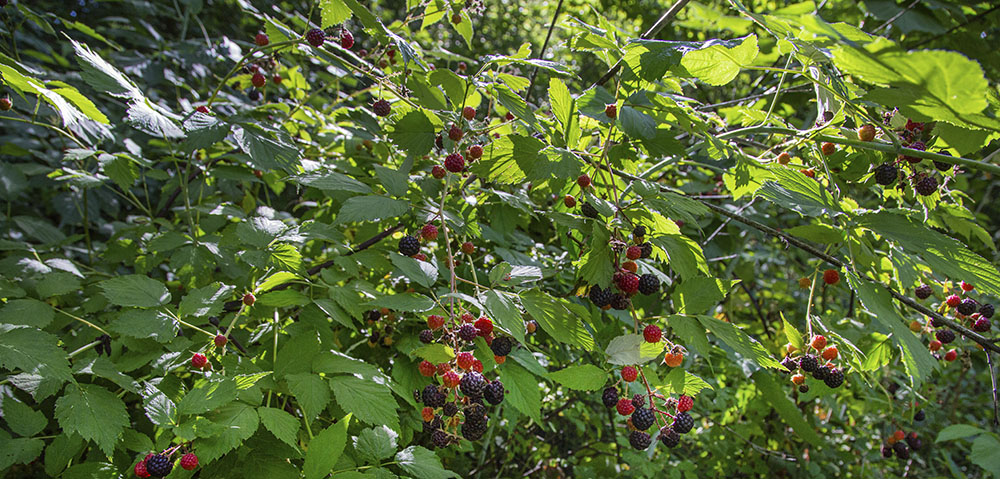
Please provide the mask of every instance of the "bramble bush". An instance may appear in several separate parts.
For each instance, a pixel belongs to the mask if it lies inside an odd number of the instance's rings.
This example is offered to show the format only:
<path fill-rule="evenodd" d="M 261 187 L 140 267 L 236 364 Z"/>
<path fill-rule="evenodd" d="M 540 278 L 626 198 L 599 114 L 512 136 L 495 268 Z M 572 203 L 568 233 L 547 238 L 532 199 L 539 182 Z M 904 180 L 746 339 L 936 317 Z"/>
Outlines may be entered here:
<path fill-rule="evenodd" d="M 994 307 L 1000 294 L 997 188 L 1000 109 L 997 7 L 983 0 L 957 3 L 707 1 L 699 3 L 412 1 L 403 2 L 218 0 L 33 2 L 0 0 L 0 194 L 3 204 L 0 274 L 0 469 L 6 477 L 416 478 L 479 477 L 791 477 L 1000 476 Z"/>

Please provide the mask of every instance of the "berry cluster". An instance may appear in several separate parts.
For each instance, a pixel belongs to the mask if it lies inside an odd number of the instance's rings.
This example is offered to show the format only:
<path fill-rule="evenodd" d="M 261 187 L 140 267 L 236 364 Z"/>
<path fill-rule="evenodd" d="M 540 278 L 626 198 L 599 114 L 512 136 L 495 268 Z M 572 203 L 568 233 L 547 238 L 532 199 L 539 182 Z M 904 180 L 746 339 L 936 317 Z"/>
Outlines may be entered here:
<path fill-rule="evenodd" d="M 910 459 L 910 450 L 916 451 L 922 449 L 923 441 L 914 430 L 907 434 L 902 430 L 897 428 L 886 440 L 881 447 L 881 453 L 884 458 L 890 458 L 894 456 L 904 460 Z"/>
<path fill-rule="evenodd" d="M 368 311 L 365 315 L 366 323 L 369 329 L 368 336 L 368 346 L 373 347 L 380 345 L 385 348 L 391 347 L 394 342 L 393 334 L 395 331 L 395 325 L 398 319 L 395 313 L 385 308 Z"/>
<path fill-rule="evenodd" d="M 962 280 L 959 285 L 959 292 L 950 294 L 947 289 L 941 289 L 941 296 L 945 298 L 942 305 L 952 310 L 956 321 L 965 324 L 974 331 L 981 333 L 989 332 L 992 328 L 991 319 L 995 312 L 995 308 L 993 304 L 978 301 L 971 297 L 976 290 L 974 285 Z M 934 337 L 928 342 L 928 347 L 935 357 L 949 362 L 957 359 L 959 352 L 955 349 L 950 349 L 942 356 L 939 351 L 945 346 L 953 342 L 956 338 L 956 334 L 938 321 L 931 319 L 925 326 L 918 321 L 911 322 L 910 329 L 917 334 L 926 333 Z M 922 284 L 913 290 L 916 298 L 922 300 L 930 298 L 934 293 L 934 288 L 927 284 Z"/>
<path fill-rule="evenodd" d="M 653 433 L 666 447 L 673 448 L 679 445 L 680 435 L 690 432 L 694 425 L 694 420 L 689 412 L 693 407 L 693 398 L 684 394 L 676 398 L 668 397 L 648 389 L 646 394 L 636 394 L 631 397 L 624 397 L 616 385 L 604 389 L 601 398 L 604 405 L 609 408 L 614 407 L 620 416 L 627 417 L 626 426 L 629 432 L 628 440 L 631 446 L 638 450 L 646 450 L 653 441 L 653 436 L 648 431 L 655 425 L 659 427 Z M 638 370 L 632 366 L 624 366 L 621 371 L 622 381 L 627 383 L 635 381 L 638 377 Z"/>
<path fill-rule="evenodd" d="M 178 446 L 159 453 L 149 453 L 133 467 L 133 471 L 135 475 L 141 478 L 153 477 L 160 478 L 167 476 L 172 472 L 174 465 L 174 460 L 170 457 L 182 446 Z M 198 457 L 193 453 L 188 452 L 183 455 L 180 460 L 180 466 L 184 469 L 188 471 L 194 470 L 198 465 Z"/>
<path fill-rule="evenodd" d="M 821 335 L 816 335 L 811 338 L 807 349 L 799 356 L 793 355 L 798 350 L 791 344 L 786 345 L 786 355 L 781 363 L 786 369 L 788 373 L 794 373 L 791 378 L 792 383 L 796 385 L 801 394 L 809 391 L 809 387 L 806 383 L 806 373 L 811 374 L 814 379 L 821 381 L 829 388 L 838 388 L 845 382 L 845 376 L 844 371 L 833 362 L 839 357 L 839 351 L 835 345 L 828 344 L 827 339 Z"/>
<path fill-rule="evenodd" d="M 937 177 L 937 172 L 943 172 L 954 168 L 951 164 L 935 161 L 932 168 L 922 166 L 923 160 L 918 157 L 900 154 L 894 159 L 876 166 L 873 170 L 874 179 L 879 185 L 888 186 L 898 182 L 896 189 L 905 190 L 907 183 L 912 184 L 915 192 L 921 196 L 929 196 L 935 193 L 940 186 Z M 934 125 L 928 125 L 907 119 L 904 125 L 894 110 L 885 116 L 884 123 L 890 127 L 898 123 L 898 127 L 893 130 L 900 139 L 903 146 L 911 149 L 925 151 L 934 139 L 929 134 Z M 865 141 L 871 141 L 875 135 L 874 125 L 864 125 L 858 131 L 859 138 Z M 942 150 L 941 154 L 949 154 Z"/>
<path fill-rule="evenodd" d="M 420 374 L 435 380 L 421 391 L 415 391 L 415 396 L 424 406 L 421 412 L 425 431 L 430 434 L 431 441 L 435 447 L 446 447 L 462 438 L 472 441 L 480 440 L 487 428 L 487 404 L 496 406 L 503 401 L 505 391 L 500 379 L 489 380 L 483 373 L 483 363 L 469 351 L 477 338 L 482 337 L 490 348 L 497 364 L 502 364 L 515 346 L 512 338 L 495 334 L 493 322 L 484 315 L 478 318 L 467 312 L 458 317 L 447 318 L 439 315 L 429 315 L 426 321 L 428 327 L 419 333 L 420 342 L 448 344 L 457 352 L 453 360 L 437 364 L 424 360 L 417 366 Z"/>
<path fill-rule="evenodd" d="M 637 275 L 638 266 L 633 260 L 650 257 L 652 253 L 652 244 L 645 241 L 646 228 L 641 225 L 635 227 L 632 234 L 633 244 L 629 245 L 619 240 L 612 240 L 613 260 L 617 271 L 613 275 L 612 280 L 617 292 L 610 287 L 602 288 L 598 285 L 592 285 L 589 294 L 589 298 L 594 305 L 604 309 L 627 310 L 630 305 L 630 298 L 638 292 L 648 296 L 657 293 L 660 289 L 660 281 L 654 274 Z"/>

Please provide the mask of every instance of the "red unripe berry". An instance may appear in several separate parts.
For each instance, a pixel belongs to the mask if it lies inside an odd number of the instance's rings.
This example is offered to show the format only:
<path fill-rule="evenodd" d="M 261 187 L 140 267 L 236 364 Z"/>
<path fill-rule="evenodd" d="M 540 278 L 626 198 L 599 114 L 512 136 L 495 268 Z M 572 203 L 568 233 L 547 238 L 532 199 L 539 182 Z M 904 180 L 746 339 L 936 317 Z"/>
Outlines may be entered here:
<path fill-rule="evenodd" d="M 840 276 L 838 270 L 828 269 L 824 271 L 823 276 L 824 282 L 828 285 L 836 285 L 840 280 Z"/>
<path fill-rule="evenodd" d="M 203 354 L 199 353 L 194 353 L 191 359 L 191 365 L 195 368 L 199 369 L 203 369 L 206 365 L 208 361 L 207 357 Z"/>
<path fill-rule="evenodd" d="M 571 195 L 566 195 L 564 198 L 564 205 L 569 208 L 571 208 L 575 207 L 577 202 L 575 198 Z"/>
<path fill-rule="evenodd" d="M 438 165 L 434 165 L 431 172 L 432 176 L 436 179 L 442 179 L 448 173 L 442 166 Z"/>
<path fill-rule="evenodd" d="M 960 284 L 961 289 L 965 292 L 973 291 L 974 287 L 974 286 L 964 281 L 963 280 Z"/>
<path fill-rule="evenodd" d="M 266 77 L 261 73 L 256 73 L 251 77 L 251 82 L 255 88 L 262 88 L 266 83 Z"/>
<path fill-rule="evenodd" d="M 957 295 L 950 295 L 946 300 L 946 304 L 950 307 L 954 308 L 961 304 L 961 298 Z"/>
<path fill-rule="evenodd" d="M 436 369 L 434 365 L 428 361 L 425 360 L 419 363 L 418 367 L 420 374 L 426 377 L 430 377 L 434 375 L 436 371 Z"/>
<path fill-rule="evenodd" d="M 482 157 L 484 151 L 481 145 L 476 144 L 470 147 L 468 152 L 471 159 L 478 159 Z"/>
<path fill-rule="evenodd" d="M 821 149 L 824 155 L 829 156 L 836 152 L 836 147 L 833 143 L 827 142 L 822 144 Z"/>
<path fill-rule="evenodd" d="M 433 240 L 437 238 L 438 234 L 438 229 L 435 225 L 431 224 L 427 224 L 422 227 L 421 233 L 422 237 L 427 240 Z"/>
<path fill-rule="evenodd" d="M 685 412 L 691 410 L 693 407 L 693 398 L 687 395 L 683 395 L 679 397 L 677 405 L 677 412 Z"/>
<path fill-rule="evenodd" d="M 805 175 L 811 178 L 815 178 L 815 171 L 812 169 L 800 169 L 799 171 Z"/>
<path fill-rule="evenodd" d="M 632 382 L 636 380 L 638 376 L 638 372 L 636 368 L 631 366 L 624 366 L 621 371 L 621 377 L 627 382 Z"/>
<path fill-rule="evenodd" d="M 180 465 L 183 469 L 188 470 L 194 470 L 198 465 L 198 459 L 196 455 L 192 453 L 188 453 L 181 457 Z"/>
<path fill-rule="evenodd" d="M 626 257 L 630 260 L 635 260 L 640 258 L 642 253 L 641 247 L 636 245 L 632 245 L 627 248 L 626 253 Z"/>
<path fill-rule="evenodd" d="M 617 108 L 615 104 L 608 104 L 605 109 L 605 113 L 607 117 L 611 119 L 615 119 L 617 116 Z"/>
<path fill-rule="evenodd" d="M 470 324 L 474 323 L 475 319 L 476 319 L 475 316 L 470 313 L 464 313 L 461 317 L 461 319 L 462 323 L 466 324 Z"/>
<path fill-rule="evenodd" d="M 461 378 L 455 371 L 449 371 L 442 376 L 443 383 L 446 387 L 451 388 L 458 386 Z"/>
<path fill-rule="evenodd" d="M 354 39 L 353 35 L 350 31 L 346 30 L 342 30 L 340 41 L 341 47 L 345 49 L 351 49 L 354 44 Z"/>
<path fill-rule="evenodd" d="M 515 118 L 512 112 L 508 111 L 505 115 L 505 117 L 504 117 L 506 121 L 511 121 Z"/>
<path fill-rule="evenodd" d="M 464 370 L 469 370 L 472 366 L 475 359 L 471 352 L 462 352 L 457 355 L 456 360 L 458 367 Z"/>
<path fill-rule="evenodd" d="M 258 33 L 255 37 L 255 44 L 258 46 L 265 46 L 269 44 L 269 38 L 267 34 L 263 33 Z"/>
<path fill-rule="evenodd" d="M 471 242 L 465 241 L 467 242 L 462 243 L 461 248 L 463 253 L 470 255 L 474 253 L 475 251 L 475 247 L 472 242 Z"/>
<path fill-rule="evenodd" d="M 418 253 L 412 257 L 415 259 L 421 261 L 425 261 L 427 260 L 427 256 L 423 253 Z"/>
<path fill-rule="evenodd" d="M 478 331 L 478 335 L 484 337 L 493 333 L 494 326 L 491 320 L 485 317 L 480 317 L 474 324 Z"/>
<path fill-rule="evenodd" d="M 591 183 L 591 179 L 587 174 L 583 174 L 578 177 L 577 181 L 578 185 L 582 188 L 587 188 Z"/>
<path fill-rule="evenodd" d="M 13 105 L 11 100 L 8 96 L 0 97 L 0 111 L 8 111 L 12 109 Z"/>
<path fill-rule="evenodd" d="M 896 430 L 893 435 L 893 437 L 896 441 L 900 441 L 905 439 L 905 433 L 901 430 Z"/>
<path fill-rule="evenodd" d="M 462 17 L 461 15 L 456 13 L 451 16 L 451 23 L 455 24 L 456 25 L 461 23 L 462 21 Z"/>
<path fill-rule="evenodd" d="M 145 460 L 141 460 L 134 467 L 134 471 L 135 475 L 141 478 L 146 478 L 151 476 L 146 469 L 146 465 Z"/>
<path fill-rule="evenodd" d="M 617 412 L 623 416 L 627 416 L 631 414 L 636 410 L 630 398 L 621 398 L 616 405 Z"/>
<path fill-rule="evenodd" d="M 858 128 L 857 132 L 858 136 L 861 141 L 869 142 L 874 140 L 876 134 L 876 130 L 873 124 L 866 124 Z"/>
<path fill-rule="evenodd" d="M 811 346 L 817 350 L 821 350 L 827 345 L 827 341 L 825 337 L 821 335 L 817 335 L 812 338 L 811 342 Z"/>
<path fill-rule="evenodd" d="M 424 407 L 421 411 L 421 417 L 425 422 L 429 422 L 433 421 L 435 415 L 434 413 L 434 409 L 430 407 Z"/>
<path fill-rule="evenodd" d="M 498 356 L 494 355 L 494 359 L 497 365 L 502 364 L 505 362 L 506 358 L 506 356 Z"/>
<path fill-rule="evenodd" d="M 942 347 L 942 343 L 936 339 L 931 341 L 930 342 L 928 346 L 929 350 L 932 352 L 938 351 Z"/>
<path fill-rule="evenodd" d="M 792 382 L 797 385 L 802 385 L 805 381 L 805 376 L 801 374 L 797 374 L 792 377 Z"/>
<path fill-rule="evenodd" d="M 210 111 L 209 110 L 207 106 L 203 105 L 196 107 L 196 111 L 205 114 L 209 114 Z"/>
<path fill-rule="evenodd" d="M 223 347 L 227 344 L 228 340 L 227 336 L 221 334 L 217 335 L 216 335 L 214 339 L 214 343 L 216 347 Z"/>
<path fill-rule="evenodd" d="M 790 154 L 786 152 L 782 152 L 777 158 L 777 160 L 780 164 L 785 165 L 789 164 L 791 159 L 791 158 Z"/>
<path fill-rule="evenodd" d="M 827 360 L 832 360 L 837 358 L 839 353 L 838 349 L 834 346 L 831 346 L 822 351 L 822 357 Z"/>
<path fill-rule="evenodd" d="M 281 84 L 283 80 L 283 78 L 279 75 L 275 74 L 274 76 L 273 74 L 272 81 L 276 84 Z"/>
<path fill-rule="evenodd" d="M 662 336 L 662 332 L 661 328 L 656 325 L 651 324 L 646 326 L 643 331 L 643 335 L 646 342 L 651 343 L 657 343 L 661 340 Z"/>
<path fill-rule="evenodd" d="M 470 121 L 474 119 L 476 115 L 476 111 L 473 107 L 469 106 L 465 106 L 463 109 L 462 114 L 465 119 Z"/>
<path fill-rule="evenodd" d="M 638 290 L 639 280 L 638 276 L 634 274 L 629 273 L 627 274 L 623 274 L 617 284 L 620 289 L 625 293 L 630 294 L 634 293 Z"/>
<path fill-rule="evenodd" d="M 529 321 L 525 323 L 527 333 L 532 334 L 537 330 L 537 322 L 533 320 Z"/>
<path fill-rule="evenodd" d="M 956 360 L 957 358 L 957 350 L 953 349 L 947 352 L 944 357 L 945 360 L 950 362 Z"/>
<path fill-rule="evenodd" d="M 255 296 L 251 293 L 247 292 L 243 297 L 242 300 L 243 304 L 247 305 L 248 306 L 252 306 L 255 302 Z"/>
<path fill-rule="evenodd" d="M 467 68 L 467 66 L 465 62 L 464 61 L 460 61 L 458 64 L 458 70 L 464 72 Z"/>
<path fill-rule="evenodd" d="M 477 359 L 476 359 L 473 364 L 472 369 L 477 372 L 483 372 L 483 365 L 481 361 Z"/>
<path fill-rule="evenodd" d="M 462 171 L 465 167 L 465 163 L 464 158 L 461 154 L 457 153 L 451 153 L 445 158 L 444 165 L 447 170 L 454 173 L 458 173 Z"/>
<path fill-rule="evenodd" d="M 437 315 L 430 315 L 427 320 L 427 324 L 430 329 L 435 330 L 443 326 L 445 319 L 443 316 Z"/>
<path fill-rule="evenodd" d="M 456 125 L 452 125 L 448 132 L 448 136 L 452 141 L 456 142 L 460 141 L 463 137 L 464 133 L 461 128 Z"/>

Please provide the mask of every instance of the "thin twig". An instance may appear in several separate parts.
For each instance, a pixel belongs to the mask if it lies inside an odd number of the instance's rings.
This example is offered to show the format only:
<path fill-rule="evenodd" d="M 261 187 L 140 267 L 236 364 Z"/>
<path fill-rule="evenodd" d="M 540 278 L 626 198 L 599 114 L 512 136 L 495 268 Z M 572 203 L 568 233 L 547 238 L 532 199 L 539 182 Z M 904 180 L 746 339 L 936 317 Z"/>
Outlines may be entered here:
<path fill-rule="evenodd" d="M 555 12 L 549 26 L 544 42 L 538 55 L 538 59 L 544 60 L 544 55 L 551 37 L 553 30 L 562 8 L 563 0 L 559 0 L 556 7 Z M 541 68 L 536 66 L 532 75 L 529 86 L 525 95 L 525 103 L 530 103 L 530 99 L 533 92 L 533 88 L 540 69 Z"/>
<path fill-rule="evenodd" d="M 640 36 L 641 39 L 650 39 L 656 35 L 661 29 L 665 27 L 690 0 L 677 0 L 657 21 L 650 29 Z M 609 71 L 590 86 L 603 85 L 615 75 L 621 68 L 624 59 L 620 59 Z"/>
<path fill-rule="evenodd" d="M 995 369 L 992 359 L 992 354 L 988 351 L 986 351 L 987 362 L 989 371 L 990 373 L 992 389 L 992 397 L 994 413 L 994 421 L 993 419 L 994 428 L 1000 426 L 1000 402 L 998 402 L 998 390 Z"/>

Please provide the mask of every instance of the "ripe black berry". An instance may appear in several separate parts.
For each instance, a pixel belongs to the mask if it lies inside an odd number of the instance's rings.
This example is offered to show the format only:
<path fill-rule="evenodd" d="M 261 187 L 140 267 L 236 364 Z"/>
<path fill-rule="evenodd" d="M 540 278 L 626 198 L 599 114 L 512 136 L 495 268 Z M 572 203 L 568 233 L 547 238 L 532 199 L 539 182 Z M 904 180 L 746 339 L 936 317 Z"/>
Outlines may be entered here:
<path fill-rule="evenodd" d="M 432 441 L 435 447 L 442 448 L 448 446 L 450 442 L 450 438 L 448 434 L 444 431 L 440 429 L 436 429 L 432 434 Z"/>
<path fill-rule="evenodd" d="M 955 340 L 955 336 L 954 332 L 948 329 L 943 329 L 935 332 L 935 338 L 943 344 L 949 344 Z"/>
<path fill-rule="evenodd" d="M 830 368 L 826 366 L 818 366 L 812 373 L 813 378 L 821 381 L 825 381 L 828 376 L 830 372 Z"/>
<path fill-rule="evenodd" d="M 372 111 L 379 117 L 384 117 L 388 116 L 391 112 L 391 106 L 388 101 L 383 99 L 379 99 L 373 103 L 372 107 Z"/>
<path fill-rule="evenodd" d="M 655 415 L 653 411 L 645 408 L 639 407 L 633 413 L 631 417 L 632 421 L 632 424 L 636 429 L 644 431 L 648 429 L 655 421 Z"/>
<path fill-rule="evenodd" d="M 828 387 L 833 388 L 837 388 L 843 384 L 845 378 L 843 373 L 841 369 L 835 368 L 831 368 L 828 373 L 824 380 L 824 382 Z"/>
<path fill-rule="evenodd" d="M 398 246 L 398 252 L 405 256 L 411 256 L 416 255 L 419 251 L 420 246 L 419 241 L 415 236 L 407 235 L 400 239 Z"/>
<path fill-rule="evenodd" d="M 633 233 L 632 233 L 634 238 L 641 238 L 645 236 L 646 234 L 646 229 L 643 225 L 639 225 L 634 228 Z"/>
<path fill-rule="evenodd" d="M 922 441 L 915 432 L 911 432 L 910 434 L 906 436 L 906 443 L 914 450 L 918 450 L 922 448 Z"/>
<path fill-rule="evenodd" d="M 306 37 L 308 43 L 314 47 L 318 47 L 322 46 L 325 40 L 325 33 L 320 29 L 312 29 L 307 32 Z"/>
<path fill-rule="evenodd" d="M 932 317 L 930 323 L 932 327 L 937 328 L 944 326 L 944 321 L 936 317 Z"/>
<path fill-rule="evenodd" d="M 483 393 L 484 399 L 493 405 L 498 405 L 504 400 L 504 386 L 500 380 L 494 380 L 487 385 Z"/>
<path fill-rule="evenodd" d="M 811 372 L 815 371 L 818 367 L 818 361 L 816 357 L 810 354 L 806 354 L 799 360 L 799 365 L 802 370 L 806 372 Z"/>
<path fill-rule="evenodd" d="M 434 338 L 433 331 L 429 329 L 423 329 L 419 334 L 419 338 L 422 343 L 428 344 L 433 342 Z"/>
<path fill-rule="evenodd" d="M 925 418 L 925 412 L 922 410 L 920 410 L 915 413 L 914 418 L 915 421 L 923 421 Z"/>
<path fill-rule="evenodd" d="M 809 386 L 805 384 L 801 384 L 798 389 L 800 393 L 804 394 L 808 392 L 809 390 Z"/>
<path fill-rule="evenodd" d="M 632 431 L 629 437 L 629 442 L 631 446 L 637 450 L 644 450 L 649 447 L 651 442 L 649 434 L 642 431 Z"/>
<path fill-rule="evenodd" d="M 906 442 L 898 441 L 892 445 L 892 449 L 897 456 L 901 458 L 905 458 L 904 455 L 908 455 L 908 448 Z"/>
<path fill-rule="evenodd" d="M 915 185 L 915 189 L 917 193 L 923 196 L 928 196 L 932 194 L 937 190 L 938 186 L 938 182 L 934 177 L 930 176 L 923 176 Z"/>
<path fill-rule="evenodd" d="M 639 279 L 638 289 L 641 294 L 648 295 L 653 294 L 660 288 L 660 281 L 654 274 L 643 274 Z"/>
<path fill-rule="evenodd" d="M 618 310 L 628 310 L 630 301 L 626 295 L 618 293 L 614 295 L 610 304 L 613 309 Z"/>
<path fill-rule="evenodd" d="M 428 432 L 432 433 L 434 430 L 442 428 L 444 424 L 442 420 L 439 416 L 435 416 L 433 420 L 429 422 L 425 421 L 422 422 L 424 432 Z"/>
<path fill-rule="evenodd" d="M 882 164 L 875 168 L 874 176 L 877 183 L 884 186 L 892 184 L 898 177 L 898 169 L 890 162 Z"/>
<path fill-rule="evenodd" d="M 663 444 L 669 448 L 675 447 L 679 444 L 680 440 L 680 435 L 669 426 L 664 426 L 660 431 L 659 439 Z"/>
<path fill-rule="evenodd" d="M 169 475 L 173 467 L 173 462 L 168 457 L 161 454 L 156 454 L 146 459 L 146 470 L 151 476 L 162 477 Z"/>
<path fill-rule="evenodd" d="M 692 418 L 689 413 L 685 412 L 680 412 L 675 416 L 672 428 L 675 431 L 680 434 L 684 434 L 688 432 L 693 428 L 694 422 Z"/>
<path fill-rule="evenodd" d="M 584 202 L 581 206 L 581 213 L 585 216 L 592 218 L 597 218 L 599 215 L 599 213 L 594 206 L 589 203 Z"/>
<path fill-rule="evenodd" d="M 617 404 L 618 398 L 618 390 L 613 387 L 607 387 L 603 392 L 602 397 L 602 401 L 605 406 L 609 408 L 613 407 Z"/>
<path fill-rule="evenodd" d="M 421 396 L 424 405 L 430 407 L 443 407 L 446 401 L 447 397 L 444 393 L 441 393 L 435 385 L 428 385 L 423 389 Z"/>
<path fill-rule="evenodd" d="M 490 347 L 495 356 L 507 356 L 511 351 L 513 345 L 511 339 L 505 336 L 495 337 Z"/>
<path fill-rule="evenodd" d="M 481 396 L 486 385 L 485 379 L 482 374 L 475 371 L 470 371 L 464 374 L 460 382 L 460 389 L 463 394 L 471 398 L 477 398 Z"/>
<path fill-rule="evenodd" d="M 252 101 L 259 101 L 261 98 L 261 93 L 260 91 L 255 89 L 251 89 L 247 94 L 248 95 L 248 99 Z"/>
<path fill-rule="evenodd" d="M 992 318 L 995 312 L 995 307 L 991 304 L 984 304 L 980 306 L 979 311 L 980 315 L 987 319 Z"/>
<path fill-rule="evenodd" d="M 635 394 L 631 400 L 633 407 L 637 409 L 643 407 L 646 402 L 646 397 L 642 394 Z"/>
<path fill-rule="evenodd" d="M 925 299 L 931 296 L 932 292 L 932 289 L 929 285 L 923 284 L 916 288 L 914 292 L 916 297 L 919 299 Z"/>
<path fill-rule="evenodd" d="M 641 258 L 645 259 L 650 257 L 652 253 L 652 244 L 649 242 L 645 242 L 640 245 L 641 253 L 640 259 Z"/>
<path fill-rule="evenodd" d="M 990 320 L 983 317 L 981 317 L 975 321 L 973 325 L 973 330 L 977 332 L 988 332 L 991 328 L 991 324 Z"/>
<path fill-rule="evenodd" d="M 487 421 L 485 417 L 472 416 L 466 418 L 466 420 L 461 427 L 462 436 L 466 439 L 472 441 L 480 440 L 487 428 Z"/>
<path fill-rule="evenodd" d="M 881 448 L 881 453 L 884 458 L 891 458 L 893 455 L 893 451 L 892 447 L 887 444 L 883 444 Z"/>
<path fill-rule="evenodd" d="M 799 367 L 798 362 L 796 359 L 790 356 L 787 356 L 782 360 L 781 365 L 785 367 L 790 373 Z"/>
<path fill-rule="evenodd" d="M 614 296 L 610 288 L 603 289 L 596 285 L 593 285 L 588 296 L 595 306 L 602 307 L 610 305 Z"/>
<path fill-rule="evenodd" d="M 456 404 L 452 402 L 448 402 L 450 403 L 445 404 L 442 413 L 444 416 L 451 417 L 458 413 L 458 408 Z"/>
<path fill-rule="evenodd" d="M 470 324 L 465 324 L 461 326 L 458 332 L 460 338 L 465 341 L 474 341 L 478 334 L 478 332 L 474 325 Z"/>

